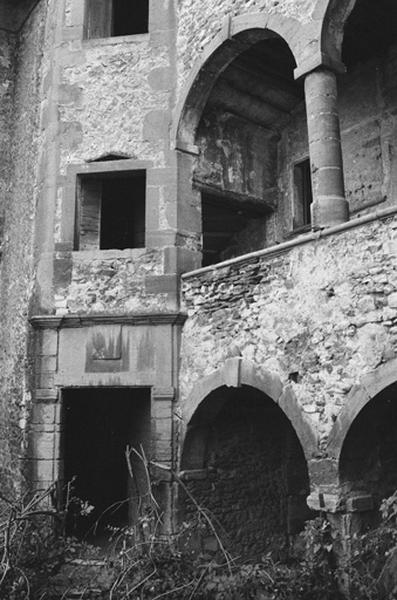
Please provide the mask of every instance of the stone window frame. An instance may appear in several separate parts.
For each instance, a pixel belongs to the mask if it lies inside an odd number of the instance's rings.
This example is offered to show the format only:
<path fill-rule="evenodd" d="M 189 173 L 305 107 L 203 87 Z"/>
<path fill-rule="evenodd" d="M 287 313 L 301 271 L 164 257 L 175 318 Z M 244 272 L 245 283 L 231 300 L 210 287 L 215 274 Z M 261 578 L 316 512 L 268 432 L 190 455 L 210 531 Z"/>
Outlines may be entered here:
<path fill-rule="evenodd" d="M 128 35 L 98 38 L 87 38 L 86 31 L 86 0 L 71 0 L 71 5 L 69 9 L 68 16 L 64 21 L 63 34 L 64 41 L 77 41 L 88 47 L 92 46 L 113 45 L 125 43 L 129 42 L 134 43 L 149 41 L 151 33 L 159 29 L 159 16 L 153 9 L 152 0 L 148 0 L 149 4 L 148 32 Z"/>
<path fill-rule="evenodd" d="M 113 173 L 125 173 L 133 171 L 146 171 L 145 210 L 145 249 L 151 246 L 150 240 L 151 236 L 147 233 L 152 230 L 151 221 L 152 210 L 150 199 L 151 197 L 148 188 L 150 184 L 150 174 L 154 164 L 150 161 L 130 159 L 115 160 L 96 162 L 91 162 L 69 165 L 67 169 L 66 180 L 62 208 L 60 239 L 55 247 L 56 251 L 69 251 L 84 252 L 84 250 L 75 250 L 76 223 L 77 211 L 77 197 L 79 181 L 79 176 L 92 176 Z M 98 248 L 95 252 L 107 252 Z M 117 249 L 112 252 L 118 252 Z"/>
<path fill-rule="evenodd" d="M 313 224 L 311 219 L 307 224 L 295 226 L 294 222 L 296 211 L 296 203 L 297 201 L 295 189 L 295 168 L 306 161 L 309 161 L 310 166 L 310 157 L 308 151 L 292 161 L 290 165 L 290 178 L 289 176 L 290 183 L 289 187 L 290 203 L 290 219 L 289 234 L 292 235 L 304 233 L 311 231 Z M 310 171 L 311 181 L 313 186 L 312 176 Z"/>

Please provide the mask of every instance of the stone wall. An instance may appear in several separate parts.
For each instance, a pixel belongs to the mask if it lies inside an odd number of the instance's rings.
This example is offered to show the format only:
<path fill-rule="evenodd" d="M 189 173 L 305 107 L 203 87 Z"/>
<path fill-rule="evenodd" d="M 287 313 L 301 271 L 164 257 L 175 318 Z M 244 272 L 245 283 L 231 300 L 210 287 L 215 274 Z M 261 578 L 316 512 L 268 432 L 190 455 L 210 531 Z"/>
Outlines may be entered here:
<path fill-rule="evenodd" d="M 174 307 L 177 287 L 176 279 L 154 283 L 150 278 L 176 272 L 175 260 L 171 265 L 165 256 L 151 249 L 175 244 L 176 216 L 175 204 L 176 175 L 173 155 L 169 150 L 168 133 L 173 90 L 174 56 L 175 50 L 173 4 L 167 1 L 157 2 L 150 16 L 150 34 L 145 34 L 98 39 L 84 39 L 84 4 L 79 0 L 72 0 L 50 17 L 63 20 L 63 28 L 58 26 L 59 42 L 55 49 L 49 76 L 51 80 L 51 95 L 48 102 L 48 119 L 54 134 L 48 141 L 45 183 L 48 194 L 42 199 L 41 238 L 38 245 L 41 251 L 36 302 L 38 312 L 105 312 L 154 310 Z M 99 251 L 88 256 L 82 252 L 73 254 L 69 251 L 73 245 L 69 235 L 66 248 L 63 235 L 65 220 L 77 198 L 70 191 L 70 169 L 108 155 L 146 161 L 150 168 L 147 172 L 146 204 L 147 208 L 146 253 L 137 251 L 113 253 Z M 59 251 L 52 262 L 50 253 L 55 249 Z M 173 301 L 167 296 L 172 287 Z M 146 286 L 144 274 L 150 280 Z"/>
<path fill-rule="evenodd" d="M 216 268 L 209 268 L 200 273 L 185 276 L 183 283 L 183 303 L 188 315 L 182 340 L 180 383 L 182 404 L 188 398 L 197 382 L 223 364 L 227 357 L 241 355 L 255 364 L 259 372 L 263 370 L 278 374 L 283 382 L 290 380 L 302 410 L 314 429 L 324 441 L 344 402 L 346 395 L 359 378 L 395 356 L 397 348 L 397 272 L 396 268 L 397 220 L 395 216 L 348 228 L 340 233 L 315 239 L 310 235 L 306 241 L 280 251 L 275 248 L 269 253 Z"/>
<path fill-rule="evenodd" d="M 60 85 L 60 117 L 61 173 L 67 164 L 94 159 L 108 153 L 119 153 L 141 160 L 152 160 L 158 168 L 166 164 L 165 154 L 167 149 L 162 135 L 167 131 L 168 121 L 167 115 L 172 79 L 167 77 L 170 65 L 167 48 L 161 45 L 152 48 L 146 36 L 137 36 L 138 40 L 119 42 L 114 38 L 106 45 L 97 45 L 94 40 L 85 42 L 79 52 L 68 56 L 68 62 L 62 70 Z"/>
<path fill-rule="evenodd" d="M 341 76 L 339 82 L 339 111 L 340 115 L 346 191 L 351 210 L 356 213 L 364 208 L 384 201 L 388 204 L 395 202 L 397 162 L 395 157 L 396 108 L 397 102 L 395 76 L 397 65 L 397 46 L 393 46 L 385 59 L 374 58 L 366 63 L 360 63 L 345 75 Z"/>
<path fill-rule="evenodd" d="M 208 110 L 204 115 L 198 133 L 197 143 L 201 150 L 195 175 L 197 180 L 209 186 L 213 186 L 221 191 L 235 193 L 262 200 L 269 188 L 275 188 L 276 160 L 275 144 L 271 140 L 272 134 L 256 124 L 240 118 L 224 111 Z"/>
<path fill-rule="evenodd" d="M 0 234 L 1 244 L 3 241 L 3 227 L 5 204 L 5 199 L 10 189 L 11 184 L 10 171 L 11 167 L 10 160 L 12 112 L 12 106 L 14 86 L 14 63 L 16 39 L 14 35 L 6 31 L 0 31 L 0 79 L 1 83 L 0 90 L 0 203 Z"/>
<path fill-rule="evenodd" d="M 2 268 L 1 323 L 2 340 L 1 357 L 1 374 L 2 404 L 1 433 L 2 455 L 1 470 L 6 473 L 1 479 L 4 493 L 12 493 L 12 488 L 19 484 L 19 457 L 23 448 L 23 437 L 30 400 L 29 390 L 29 358 L 27 352 L 27 320 L 33 283 L 33 245 L 35 210 L 39 190 L 37 178 L 37 157 L 40 152 L 39 110 L 41 99 L 41 67 L 46 11 L 45 2 L 40 2 L 30 16 L 16 42 L 14 69 L 15 73 L 13 103 L 12 107 L 13 117 L 11 135 L 11 165 L 6 174 L 6 186 L 9 192 L 6 196 L 5 217 L 5 231 Z"/>
<path fill-rule="evenodd" d="M 200 53 L 222 28 L 224 18 L 230 15 L 232 16 L 263 11 L 281 14 L 287 17 L 292 17 L 305 24 L 311 19 L 315 2 L 311 0 L 287 0 L 281 3 L 276 0 L 223 0 L 216 3 L 209 2 L 199 4 L 193 0 L 183 0 L 178 3 L 178 36 L 177 40 L 178 54 L 178 81 L 179 87 L 183 84 L 195 60 Z"/>
<path fill-rule="evenodd" d="M 56 272 L 55 305 L 57 314 L 99 313 L 118 314 L 124 313 L 159 312 L 176 310 L 177 301 L 176 294 L 176 277 L 164 275 L 164 253 L 157 249 L 148 250 L 142 249 L 120 251 L 78 252 L 67 254 L 65 260 L 59 253 L 56 264 Z"/>

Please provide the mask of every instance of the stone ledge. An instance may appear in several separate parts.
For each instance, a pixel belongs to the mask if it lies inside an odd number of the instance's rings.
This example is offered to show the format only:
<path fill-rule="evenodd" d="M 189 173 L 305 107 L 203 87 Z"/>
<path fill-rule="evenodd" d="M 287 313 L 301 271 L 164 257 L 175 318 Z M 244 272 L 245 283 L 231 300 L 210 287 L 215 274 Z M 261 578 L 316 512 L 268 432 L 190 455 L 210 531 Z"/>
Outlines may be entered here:
<path fill-rule="evenodd" d="M 241 264 L 259 258 L 267 256 L 274 256 L 288 252 L 289 249 L 319 240 L 319 239 L 349 230 L 359 226 L 397 214 L 397 205 L 381 210 L 377 210 L 370 214 L 365 216 L 356 218 L 336 226 L 323 229 L 300 236 L 295 239 L 240 256 L 182 274 L 182 280 L 188 279 L 210 273 L 214 273 L 218 270 L 238 264 Z"/>

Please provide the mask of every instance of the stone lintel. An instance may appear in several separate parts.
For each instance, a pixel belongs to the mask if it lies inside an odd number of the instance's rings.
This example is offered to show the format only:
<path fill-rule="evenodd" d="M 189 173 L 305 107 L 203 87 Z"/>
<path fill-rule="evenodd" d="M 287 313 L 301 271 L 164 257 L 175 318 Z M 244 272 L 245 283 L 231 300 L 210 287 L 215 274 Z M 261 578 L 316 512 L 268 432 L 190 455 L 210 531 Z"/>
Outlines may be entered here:
<path fill-rule="evenodd" d="M 36 402 L 47 403 L 56 403 L 58 400 L 59 391 L 56 387 L 52 389 L 36 389 L 34 392 L 34 399 Z"/>
<path fill-rule="evenodd" d="M 154 387 L 152 391 L 152 397 L 154 401 L 174 401 L 175 397 L 175 388 L 173 387 L 159 388 Z"/>

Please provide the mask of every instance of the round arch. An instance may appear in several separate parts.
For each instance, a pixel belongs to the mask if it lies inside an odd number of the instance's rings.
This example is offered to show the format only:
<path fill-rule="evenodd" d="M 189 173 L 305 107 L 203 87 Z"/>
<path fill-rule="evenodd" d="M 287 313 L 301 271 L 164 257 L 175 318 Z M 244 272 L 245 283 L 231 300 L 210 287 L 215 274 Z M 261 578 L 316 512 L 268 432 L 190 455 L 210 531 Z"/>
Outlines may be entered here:
<path fill-rule="evenodd" d="M 329 436 L 327 448 L 327 452 L 330 457 L 335 459 L 339 462 L 344 443 L 351 426 L 356 418 L 365 406 L 381 392 L 388 387 L 397 381 L 397 359 L 392 360 L 379 366 L 372 372 L 362 377 L 359 383 L 352 388 L 339 415 L 334 424 Z"/>
<path fill-rule="evenodd" d="M 178 102 L 175 108 L 171 133 L 171 138 L 177 148 L 184 150 L 188 147 L 194 145 L 196 131 L 203 110 L 213 87 L 218 77 L 240 53 L 256 42 L 273 37 L 281 37 L 289 47 L 297 65 L 299 64 L 299 58 L 303 51 L 304 43 L 303 37 L 298 35 L 300 25 L 296 20 L 277 13 L 271 13 L 261 12 L 225 18 L 219 33 L 215 37 L 204 49 L 195 62 L 182 88 Z"/>
<path fill-rule="evenodd" d="M 247 386 L 262 392 L 276 404 L 278 405 L 290 422 L 300 443 L 307 462 L 318 452 L 318 440 L 309 423 L 305 420 L 295 395 L 291 387 L 283 385 L 278 375 L 264 371 L 259 372 L 253 363 L 241 358 L 231 358 L 226 361 L 224 365 L 201 380 L 196 386 L 184 405 L 183 412 L 183 420 L 187 428 L 197 409 L 210 393 L 223 386 L 234 388 Z"/>
<path fill-rule="evenodd" d="M 343 65 L 341 55 L 343 39 L 344 26 L 357 1 L 358 0 L 318 0 L 316 5 L 315 12 L 321 16 L 320 20 L 321 24 L 320 41 L 322 54 L 327 57 L 335 64 L 340 64 L 343 69 Z"/>

